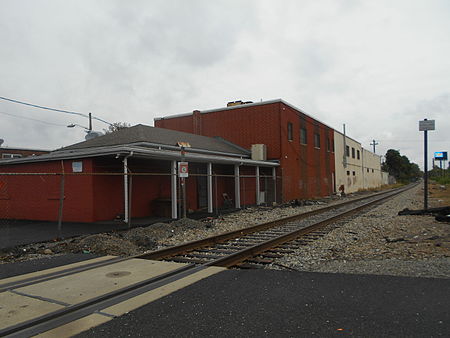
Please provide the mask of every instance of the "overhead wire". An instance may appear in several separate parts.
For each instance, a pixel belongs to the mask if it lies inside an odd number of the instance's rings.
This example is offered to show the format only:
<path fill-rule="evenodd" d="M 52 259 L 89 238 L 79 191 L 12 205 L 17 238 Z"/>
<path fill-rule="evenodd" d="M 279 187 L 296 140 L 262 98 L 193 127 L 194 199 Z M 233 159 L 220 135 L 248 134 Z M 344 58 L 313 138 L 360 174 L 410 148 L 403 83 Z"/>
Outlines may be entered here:
<path fill-rule="evenodd" d="M 48 110 L 58 112 L 81 116 L 88 118 L 90 118 L 88 114 L 78 112 L 59 109 L 52 108 L 34 104 L 8 98 L 0 96 L 0 99 L 3 100 L 19 104 L 30 106 L 36 108 Z M 93 119 L 100 121 L 109 125 L 113 124 L 96 116 L 92 116 L 92 120 Z"/>
<path fill-rule="evenodd" d="M 45 121 L 36 119 L 14 114 L 4 112 L 0 112 L 0 114 L 7 115 L 12 117 L 25 119 L 46 124 L 58 126 L 62 126 L 66 127 L 67 125 L 50 122 Z"/>

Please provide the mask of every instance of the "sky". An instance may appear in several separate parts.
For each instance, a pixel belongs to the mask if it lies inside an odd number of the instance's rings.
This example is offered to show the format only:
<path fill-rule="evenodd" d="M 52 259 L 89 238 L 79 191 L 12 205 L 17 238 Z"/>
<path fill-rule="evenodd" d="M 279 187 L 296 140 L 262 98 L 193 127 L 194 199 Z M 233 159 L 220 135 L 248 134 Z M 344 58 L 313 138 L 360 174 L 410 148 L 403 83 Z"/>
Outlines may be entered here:
<path fill-rule="evenodd" d="M 130 1 L 108 0 L 0 0 L 0 96 L 47 107 L 93 115 L 110 122 L 153 125 L 153 119 L 157 117 L 223 107 L 230 101 L 240 100 L 256 102 L 281 98 L 341 132 L 345 123 L 347 135 L 361 142 L 364 148 L 372 150 L 371 141 L 377 140 L 376 153 L 384 155 L 388 149 L 395 149 L 423 167 L 423 132 L 419 132 L 418 121 L 427 118 L 436 120 L 436 130 L 428 133 L 430 153 L 450 150 L 450 1 L 446 0 L 310 0 L 136 0 Z M 0 138 L 4 140 L 3 147 L 19 147 L 50 150 L 82 141 L 85 133 L 82 127 L 66 128 L 70 122 L 88 127 L 88 119 L 82 116 L 39 109 L 0 100 Z M 102 131 L 108 124 L 94 120 L 94 130 Z"/>

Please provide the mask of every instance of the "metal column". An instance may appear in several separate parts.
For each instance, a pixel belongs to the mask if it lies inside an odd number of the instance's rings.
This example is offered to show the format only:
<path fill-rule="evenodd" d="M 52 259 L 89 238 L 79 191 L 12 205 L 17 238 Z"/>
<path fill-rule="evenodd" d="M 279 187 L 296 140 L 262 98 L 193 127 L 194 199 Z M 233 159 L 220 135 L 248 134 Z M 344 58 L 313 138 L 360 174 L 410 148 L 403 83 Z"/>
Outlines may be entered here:
<path fill-rule="evenodd" d="M 239 209 L 240 207 L 241 209 L 240 194 L 240 180 L 239 165 L 236 164 L 234 167 L 235 191 L 235 208 Z"/>
<path fill-rule="evenodd" d="M 171 207 L 172 219 L 177 219 L 178 215 L 177 214 L 177 163 L 176 161 L 172 161 L 171 166 Z"/>
<path fill-rule="evenodd" d="M 274 196 L 274 200 L 273 202 L 277 203 L 277 195 L 276 178 L 276 169 L 274 166 L 272 169 L 273 188 L 274 190 L 273 192 Z"/>
<path fill-rule="evenodd" d="M 208 163 L 207 166 L 207 188 L 208 208 L 208 213 L 213 213 L 213 193 L 212 174 L 212 163 Z"/>
<path fill-rule="evenodd" d="M 128 160 L 128 156 L 126 156 L 123 161 L 124 184 L 124 222 L 127 223 L 128 223 L 129 219 L 129 213 L 128 194 L 128 166 L 127 164 Z"/>
<path fill-rule="evenodd" d="M 256 166 L 256 204 L 259 205 L 260 205 L 260 177 L 259 166 Z"/>

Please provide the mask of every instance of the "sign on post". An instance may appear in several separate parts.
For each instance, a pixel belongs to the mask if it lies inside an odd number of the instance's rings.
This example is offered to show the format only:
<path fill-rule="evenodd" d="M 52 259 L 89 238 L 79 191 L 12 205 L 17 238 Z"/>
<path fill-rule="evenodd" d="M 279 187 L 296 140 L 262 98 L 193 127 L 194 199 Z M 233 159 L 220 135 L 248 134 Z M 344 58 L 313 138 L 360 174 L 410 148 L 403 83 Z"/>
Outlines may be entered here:
<path fill-rule="evenodd" d="M 183 178 L 187 178 L 188 176 L 188 162 L 178 162 L 178 171 L 179 177 Z"/>
<path fill-rule="evenodd" d="M 426 119 L 422 121 L 419 121 L 419 131 L 422 131 L 435 130 L 435 120 L 426 120 Z"/>
<path fill-rule="evenodd" d="M 424 119 L 423 121 L 419 121 L 419 131 L 423 131 L 424 133 L 424 210 L 428 210 L 428 134 L 427 136 L 429 129 L 430 131 L 435 130 L 435 121 L 433 120 Z"/>
<path fill-rule="evenodd" d="M 444 161 L 448 159 L 448 153 L 446 152 L 435 152 L 434 154 L 434 158 L 437 160 L 441 160 L 441 161 L 445 160 Z"/>

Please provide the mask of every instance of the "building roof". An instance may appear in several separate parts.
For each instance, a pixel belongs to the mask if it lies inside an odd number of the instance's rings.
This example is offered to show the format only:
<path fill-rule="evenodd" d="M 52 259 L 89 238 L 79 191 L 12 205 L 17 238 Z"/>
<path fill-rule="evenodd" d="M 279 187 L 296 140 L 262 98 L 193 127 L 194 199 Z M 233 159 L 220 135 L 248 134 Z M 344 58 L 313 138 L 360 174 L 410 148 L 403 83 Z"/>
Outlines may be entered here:
<path fill-rule="evenodd" d="M 76 160 L 84 158 L 103 157 L 113 157 L 121 161 L 123 157 L 130 156 L 147 159 L 168 160 L 177 161 L 184 160 L 189 162 L 212 163 L 272 167 L 280 166 L 277 161 L 260 161 L 251 159 L 247 156 L 237 157 L 239 156 L 226 156 L 211 152 L 207 153 L 193 152 L 187 152 L 183 157 L 178 147 L 177 150 L 153 148 L 136 145 L 116 145 L 118 146 L 97 147 L 81 149 L 77 149 L 68 151 L 57 151 L 47 154 L 37 156 L 27 157 L 16 159 L 10 159 L 0 160 L 0 166 L 52 161 L 61 160 Z"/>
<path fill-rule="evenodd" d="M 212 109 L 204 110 L 198 110 L 202 114 L 206 114 L 214 112 L 232 110 L 236 109 L 249 108 L 247 107 L 266 105 L 276 103 L 281 103 L 303 114 L 320 123 L 329 128 L 334 129 L 316 118 L 307 113 L 303 110 L 281 99 L 275 99 L 271 100 L 257 102 L 247 102 L 249 103 L 244 102 L 241 104 L 230 106 Z M 188 116 L 192 115 L 194 113 L 190 112 L 189 113 L 185 113 L 154 118 L 155 121 L 181 117 Z"/>
<path fill-rule="evenodd" d="M 44 155 L 12 159 L 0 160 L 0 166 L 60 160 L 75 160 L 83 158 L 87 158 L 108 156 L 120 159 L 126 156 L 130 156 L 147 159 L 153 159 L 177 161 L 183 160 L 191 162 L 214 163 L 270 167 L 280 166 L 277 161 L 259 161 L 250 159 L 251 152 L 221 138 L 214 138 L 160 128 L 151 127 L 140 124 L 89 140 L 65 147 Z M 187 142 L 192 146 L 186 149 L 186 154 L 182 156 L 177 142 Z"/>
<path fill-rule="evenodd" d="M 28 148 L 10 147 L 6 147 L 0 146 L 0 151 L 4 151 L 2 152 L 9 151 L 19 151 L 36 152 L 49 152 L 52 150 L 40 149 Z"/>
<path fill-rule="evenodd" d="M 248 156 L 250 151 L 223 139 L 209 137 L 167 129 L 153 127 L 140 124 L 135 126 L 122 129 L 99 137 L 75 144 L 56 150 L 59 151 L 77 150 L 100 147 L 137 144 L 144 145 L 144 143 L 149 147 L 165 146 L 178 147 L 178 142 L 187 142 L 190 146 L 189 151 L 194 150 L 203 150 L 218 153 L 239 156 Z"/>

